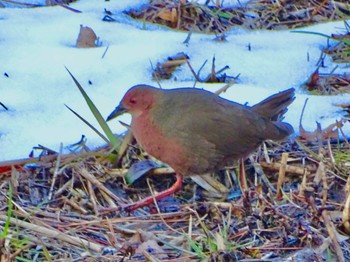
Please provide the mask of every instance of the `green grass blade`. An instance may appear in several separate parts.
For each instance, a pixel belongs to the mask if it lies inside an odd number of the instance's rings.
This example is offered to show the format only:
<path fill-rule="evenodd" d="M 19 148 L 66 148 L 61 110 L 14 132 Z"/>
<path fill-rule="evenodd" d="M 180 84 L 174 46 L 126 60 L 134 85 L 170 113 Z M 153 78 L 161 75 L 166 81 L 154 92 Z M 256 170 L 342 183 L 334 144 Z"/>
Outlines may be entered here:
<path fill-rule="evenodd" d="M 13 191 L 12 185 L 13 184 L 9 183 L 8 196 L 8 205 L 7 214 L 7 218 L 5 222 L 4 228 L 0 235 L 0 239 L 6 238 L 7 234 L 8 236 L 8 232 L 10 225 L 10 220 L 12 216 L 13 205 L 12 201 Z"/>
<path fill-rule="evenodd" d="M 85 100 L 91 111 L 95 117 L 108 139 L 110 144 L 115 148 L 118 148 L 119 143 L 117 139 L 114 135 L 104 119 L 99 111 L 80 84 L 68 69 L 65 67 L 83 96 Z"/>
<path fill-rule="evenodd" d="M 16 256 L 16 261 L 25 262 L 33 262 L 33 260 L 27 259 L 22 257 Z"/>
<path fill-rule="evenodd" d="M 109 143 L 109 140 L 99 131 L 91 124 L 85 119 L 72 109 L 67 105 L 65 104 L 66 107 L 74 114 L 80 119 L 94 131 L 104 140 L 108 143 Z"/>

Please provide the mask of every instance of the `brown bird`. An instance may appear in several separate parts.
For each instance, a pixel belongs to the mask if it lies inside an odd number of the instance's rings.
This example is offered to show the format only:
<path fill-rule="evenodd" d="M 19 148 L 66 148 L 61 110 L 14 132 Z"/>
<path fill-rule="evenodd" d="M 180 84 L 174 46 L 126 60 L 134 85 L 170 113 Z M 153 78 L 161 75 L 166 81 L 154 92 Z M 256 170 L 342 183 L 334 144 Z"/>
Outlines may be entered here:
<path fill-rule="evenodd" d="M 205 90 L 195 88 L 161 89 L 145 85 L 136 85 L 127 91 L 120 103 L 112 113 L 108 116 L 107 121 L 127 112 L 132 115 L 131 130 L 139 145 L 149 154 L 169 165 L 175 170 L 177 177 L 177 182 L 169 189 L 155 196 L 156 200 L 173 193 L 181 187 L 183 176 L 206 173 L 221 169 L 238 159 L 245 158 L 252 152 L 266 139 L 281 140 L 294 132 L 290 124 L 278 121 L 278 117 L 286 112 L 286 107 L 292 103 L 295 97 L 293 88 L 284 91 L 271 96 L 251 107 L 227 100 L 215 94 Z M 127 207 L 128 211 L 150 204 L 154 198 L 150 197 Z"/>

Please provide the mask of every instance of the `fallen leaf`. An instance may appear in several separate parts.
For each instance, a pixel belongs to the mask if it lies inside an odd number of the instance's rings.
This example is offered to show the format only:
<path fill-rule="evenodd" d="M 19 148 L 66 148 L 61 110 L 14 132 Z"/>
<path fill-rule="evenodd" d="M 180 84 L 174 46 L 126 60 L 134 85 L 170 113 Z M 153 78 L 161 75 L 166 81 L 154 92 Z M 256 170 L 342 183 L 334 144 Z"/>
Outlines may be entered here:
<path fill-rule="evenodd" d="M 299 129 L 300 139 L 305 140 L 309 142 L 315 142 L 320 138 L 324 140 L 330 139 L 333 138 L 338 139 L 338 129 L 342 127 L 343 127 L 344 123 L 346 120 L 340 120 L 342 121 L 338 121 L 335 123 L 331 124 L 327 127 L 324 129 L 320 129 L 322 130 L 317 129 L 313 132 L 307 131 L 303 128 L 302 124 L 300 122 Z"/>
<path fill-rule="evenodd" d="M 89 27 L 85 27 L 82 25 L 80 25 L 80 31 L 77 39 L 76 46 L 78 48 L 87 48 L 94 47 L 98 46 L 96 44 L 97 37 L 94 31 Z"/>

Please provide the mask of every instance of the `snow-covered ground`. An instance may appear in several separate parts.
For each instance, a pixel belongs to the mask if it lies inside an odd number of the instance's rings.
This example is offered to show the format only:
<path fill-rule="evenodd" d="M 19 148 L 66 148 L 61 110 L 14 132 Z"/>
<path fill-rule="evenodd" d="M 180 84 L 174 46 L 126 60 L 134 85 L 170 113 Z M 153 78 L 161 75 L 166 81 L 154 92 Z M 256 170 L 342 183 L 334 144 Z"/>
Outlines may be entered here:
<path fill-rule="evenodd" d="M 315 121 L 319 121 L 325 127 L 341 117 L 339 108 L 335 107 L 334 103 L 350 102 L 350 95 L 327 97 L 318 97 L 306 95 L 299 87 L 310 75 L 316 69 L 322 48 L 326 46 L 326 39 L 316 35 L 293 33 L 289 31 L 250 31 L 237 27 L 228 32 L 226 42 L 213 41 L 215 36 L 194 33 L 187 45 L 183 43 L 188 34 L 163 27 L 132 20 L 121 12 L 126 9 L 139 6 L 146 1 L 107 1 L 85 0 L 69 5 L 83 13 L 74 13 L 59 6 L 21 9 L 15 8 L 0 8 L 0 101 L 8 107 L 8 112 L 0 108 L 0 161 L 27 157 L 33 146 L 40 144 L 58 151 L 61 141 L 65 147 L 78 141 L 83 133 L 87 136 L 89 147 L 103 146 L 104 141 L 67 109 L 65 103 L 97 127 L 99 127 L 80 93 L 64 67 L 68 68 L 81 84 L 104 116 L 108 116 L 120 100 L 128 88 L 139 83 L 157 85 L 152 79 L 151 61 L 153 65 L 178 52 L 185 52 L 190 58 L 190 62 L 197 71 L 206 58 L 210 61 L 202 71 L 202 76 L 209 74 L 211 69 L 211 59 L 215 54 L 217 70 L 228 64 L 231 68 L 225 72 L 233 77 L 240 73 L 239 81 L 221 96 L 242 103 L 247 102 L 251 105 L 276 92 L 292 87 L 297 87 L 297 99 L 290 107 L 285 120 L 289 122 L 298 130 L 299 118 L 305 99 L 310 97 L 303 119 L 303 126 L 312 132 L 316 127 Z M 74 48 L 81 24 L 93 28 L 103 45 L 97 48 L 82 49 Z M 162 81 L 163 88 L 170 88 L 192 86 L 195 79 L 186 65 L 176 71 L 176 80 Z M 344 22 L 333 22 L 308 27 L 303 30 L 327 34 L 344 32 Z M 116 22 L 103 22 L 104 8 L 112 12 Z M 115 133 L 122 133 L 125 129 L 116 121 L 111 121 L 110 126 Z M 224 84 L 196 84 L 199 87 L 215 91 Z M 326 58 L 327 73 L 336 65 Z M 345 65 L 340 65 L 337 74 L 346 71 Z M 124 116 L 119 119 L 128 123 L 128 116 Z M 109 49 L 103 59 L 102 56 L 108 45 Z M 349 134 L 350 127 L 343 129 Z"/>

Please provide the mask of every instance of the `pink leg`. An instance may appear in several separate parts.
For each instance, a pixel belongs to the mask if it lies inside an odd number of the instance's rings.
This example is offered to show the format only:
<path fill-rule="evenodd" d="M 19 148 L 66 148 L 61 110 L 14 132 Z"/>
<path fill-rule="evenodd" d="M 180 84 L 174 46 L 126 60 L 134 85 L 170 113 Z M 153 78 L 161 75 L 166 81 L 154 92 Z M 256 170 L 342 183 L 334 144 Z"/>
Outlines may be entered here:
<path fill-rule="evenodd" d="M 154 199 L 157 200 L 158 200 L 167 196 L 171 195 L 181 189 L 182 185 L 183 178 L 181 174 L 176 173 L 176 182 L 169 188 L 161 192 L 153 197 L 152 196 L 136 202 L 132 204 L 128 205 L 123 208 L 124 210 L 130 212 L 139 208 L 150 205 L 150 204 L 154 203 Z"/>

